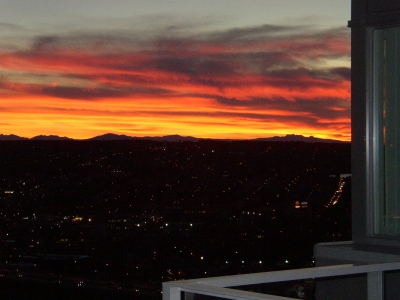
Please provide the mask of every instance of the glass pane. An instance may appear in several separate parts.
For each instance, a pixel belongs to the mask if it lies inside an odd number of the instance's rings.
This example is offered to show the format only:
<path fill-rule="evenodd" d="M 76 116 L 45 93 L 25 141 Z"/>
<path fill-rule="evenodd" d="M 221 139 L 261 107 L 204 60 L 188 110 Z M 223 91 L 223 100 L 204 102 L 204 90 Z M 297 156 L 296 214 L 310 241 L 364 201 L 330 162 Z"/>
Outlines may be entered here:
<path fill-rule="evenodd" d="M 374 122 L 375 126 L 374 130 L 375 146 L 375 186 L 374 190 L 375 208 L 375 233 L 379 234 L 396 235 L 400 234 L 400 134 L 400 27 L 374 30 L 373 59 L 374 66 L 373 72 L 374 102 L 373 106 L 374 112 Z"/>

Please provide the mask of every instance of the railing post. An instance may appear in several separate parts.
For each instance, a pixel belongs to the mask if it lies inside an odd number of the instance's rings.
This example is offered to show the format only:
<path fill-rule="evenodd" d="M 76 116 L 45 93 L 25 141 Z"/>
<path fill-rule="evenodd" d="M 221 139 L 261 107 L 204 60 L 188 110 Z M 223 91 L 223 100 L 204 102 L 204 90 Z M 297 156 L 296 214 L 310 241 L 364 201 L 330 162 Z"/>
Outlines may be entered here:
<path fill-rule="evenodd" d="M 163 295 L 162 299 L 165 300 L 181 300 L 181 289 L 177 287 L 175 287 L 171 284 L 172 283 L 166 282 L 162 284 Z"/>
<path fill-rule="evenodd" d="M 385 283 L 384 280 L 385 272 L 390 271 L 400 270 L 400 260 L 395 262 L 374 264 L 358 265 L 354 266 L 349 264 L 291 270 L 277 271 L 258 273 L 205 278 L 168 282 L 163 283 L 163 300 L 192 300 L 198 297 L 193 295 L 204 295 L 226 299 L 253 299 L 255 300 L 290 299 L 286 297 L 255 293 L 236 289 L 226 288 L 231 287 L 277 282 L 294 281 L 312 278 L 321 278 L 352 275 L 359 274 L 367 274 L 367 300 L 384 300 Z M 353 287 L 353 292 L 357 291 L 358 285 Z"/>
<path fill-rule="evenodd" d="M 384 282 L 383 271 L 374 271 L 376 272 L 371 272 L 367 273 L 368 293 L 368 300 L 383 300 L 384 298 Z"/>

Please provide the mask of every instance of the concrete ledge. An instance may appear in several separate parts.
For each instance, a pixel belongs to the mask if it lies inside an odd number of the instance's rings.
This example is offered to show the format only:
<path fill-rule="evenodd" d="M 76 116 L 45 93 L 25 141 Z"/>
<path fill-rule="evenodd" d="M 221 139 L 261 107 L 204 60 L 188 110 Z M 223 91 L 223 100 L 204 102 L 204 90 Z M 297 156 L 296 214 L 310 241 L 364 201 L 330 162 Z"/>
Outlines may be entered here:
<path fill-rule="evenodd" d="M 319 243 L 314 246 L 314 256 L 317 262 L 320 261 L 336 261 L 342 263 L 364 264 L 381 263 L 400 261 L 400 253 L 398 249 L 395 253 L 390 253 L 395 251 L 389 248 L 379 247 L 372 247 L 355 245 L 351 240 L 347 242 Z"/>

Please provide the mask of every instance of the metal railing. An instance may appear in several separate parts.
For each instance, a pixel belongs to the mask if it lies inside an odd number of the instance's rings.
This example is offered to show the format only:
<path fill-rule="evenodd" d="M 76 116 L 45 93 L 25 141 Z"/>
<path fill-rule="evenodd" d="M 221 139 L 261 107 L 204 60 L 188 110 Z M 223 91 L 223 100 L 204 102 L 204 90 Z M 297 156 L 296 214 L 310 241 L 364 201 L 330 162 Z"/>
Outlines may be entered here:
<path fill-rule="evenodd" d="M 384 278 L 383 273 L 386 271 L 400 270 L 400 262 L 392 262 L 386 263 L 363 265 L 354 265 L 350 264 L 289 270 L 247 274 L 241 275 L 226 276 L 207 278 L 188 280 L 167 282 L 163 283 L 163 300 L 181 300 L 182 292 L 198 295 L 203 295 L 217 297 L 225 299 L 246 300 L 275 300 L 294 299 L 291 298 L 227 288 L 241 286 L 298 280 L 360 274 L 367 274 L 368 292 L 368 300 L 383 300 Z"/>

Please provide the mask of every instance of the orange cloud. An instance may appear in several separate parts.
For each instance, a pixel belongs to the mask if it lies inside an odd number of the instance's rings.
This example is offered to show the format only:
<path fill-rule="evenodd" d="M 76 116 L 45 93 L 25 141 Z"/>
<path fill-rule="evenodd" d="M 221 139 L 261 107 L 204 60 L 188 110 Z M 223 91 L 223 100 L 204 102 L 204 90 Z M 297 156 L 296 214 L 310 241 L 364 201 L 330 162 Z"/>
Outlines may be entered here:
<path fill-rule="evenodd" d="M 349 67 L 341 63 L 349 58 L 349 33 L 341 29 L 310 33 L 308 28 L 304 33 L 297 28 L 266 25 L 258 27 L 201 34 L 197 37 L 162 38 L 148 37 L 139 43 L 120 36 L 110 37 L 110 43 L 103 41 L 99 44 L 96 36 L 65 36 L 39 37 L 34 40 L 31 49 L 0 53 L 0 68 L 3 74 L 0 78 L 0 118 L 5 121 L 0 124 L 0 131 L 4 134 L 17 134 L 28 137 L 40 134 L 56 134 L 78 138 L 85 138 L 108 132 L 138 136 L 176 134 L 220 138 L 252 138 L 291 133 L 346 140 L 350 140 L 350 76 Z M 109 44 L 117 41 L 119 46 L 114 50 Z"/>

